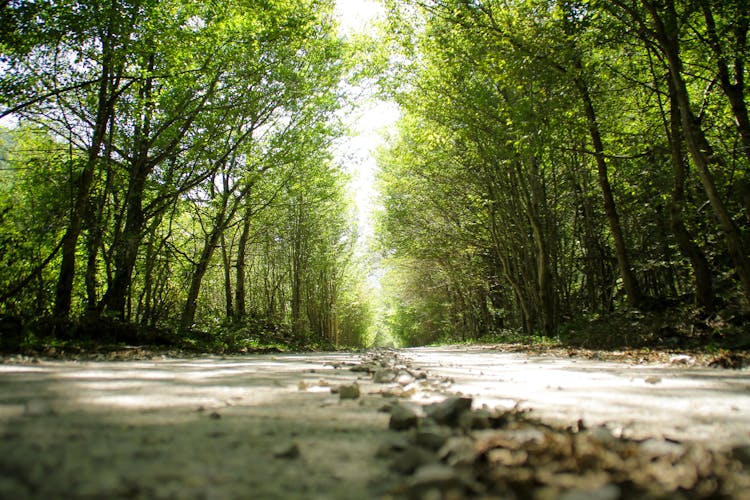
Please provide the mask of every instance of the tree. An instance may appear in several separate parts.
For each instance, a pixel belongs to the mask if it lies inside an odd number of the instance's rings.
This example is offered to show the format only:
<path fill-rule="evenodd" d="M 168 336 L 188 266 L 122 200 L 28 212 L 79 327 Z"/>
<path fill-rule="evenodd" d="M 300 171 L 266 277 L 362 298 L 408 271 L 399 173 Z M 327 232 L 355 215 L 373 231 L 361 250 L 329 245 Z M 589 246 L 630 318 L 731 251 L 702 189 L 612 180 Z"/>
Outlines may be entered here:
<path fill-rule="evenodd" d="M 727 248 L 744 293 L 746 302 L 750 300 L 750 263 L 739 227 L 719 192 L 711 167 L 715 165 L 723 170 L 727 169 L 722 157 L 711 144 L 697 115 L 685 75 L 681 38 L 683 26 L 681 18 L 692 14 L 689 6 L 680 14 L 676 3 L 670 0 L 661 5 L 648 2 L 634 4 L 623 2 L 614 2 L 618 12 L 637 25 L 639 35 L 645 43 L 655 45 L 659 50 L 671 81 L 671 91 L 679 111 L 687 148 L 714 213 L 723 232 Z M 707 4 L 702 9 L 707 22 L 708 42 L 718 59 L 718 76 L 732 106 L 741 136 L 744 129 L 742 123 L 745 119 L 739 97 L 744 91 L 743 75 L 739 75 L 733 85 L 729 80 L 727 62 L 720 47 L 713 19 L 711 6 Z M 747 8 L 739 14 L 736 33 L 737 38 L 736 69 L 743 68 L 746 49 L 744 39 L 747 29 Z"/>
<path fill-rule="evenodd" d="M 75 171 L 68 227 L 62 239 L 62 258 L 56 291 L 55 316 L 67 317 L 71 308 L 77 244 L 82 228 L 90 192 L 116 104 L 127 81 L 125 73 L 131 43 L 136 34 L 135 21 L 152 7 L 147 1 L 134 3 L 102 1 L 79 5 L 74 2 L 63 2 L 52 4 L 4 4 L 3 10 L 15 32 L 6 38 L 3 48 L 9 67 L 1 84 L 10 90 L 3 115 L 17 113 L 31 120 L 41 120 L 57 134 L 69 138 L 85 152 L 85 159 Z M 39 18 L 46 20 L 40 26 Z"/>
<path fill-rule="evenodd" d="M 563 319 L 582 314 L 596 314 L 620 308 L 623 296 L 631 307 L 655 308 L 671 300 L 682 301 L 691 293 L 704 312 L 712 311 L 714 296 L 715 273 L 728 265 L 741 277 L 743 187 L 729 180 L 745 179 L 745 149 L 731 146 L 741 143 L 742 105 L 729 99 L 726 84 L 700 89 L 698 83 L 729 78 L 730 94 L 743 83 L 736 70 L 744 67 L 744 11 L 737 5 L 677 6 L 678 38 L 690 28 L 693 37 L 683 36 L 679 62 L 692 64 L 690 70 L 677 72 L 690 80 L 680 92 L 664 48 L 655 35 L 653 9 L 663 19 L 667 10 L 648 2 L 617 2 L 613 5 L 591 2 L 470 2 L 455 0 L 389 2 L 391 51 L 399 53 L 383 85 L 405 109 L 400 130 L 380 159 L 384 209 L 380 229 L 383 250 L 409 278 L 399 285 L 403 316 L 427 329 L 423 306 L 441 304 L 431 312 L 446 321 L 439 331 L 459 336 L 472 321 L 484 332 L 496 325 L 509 325 L 552 336 Z M 685 150 L 696 164 L 690 141 L 716 167 L 714 197 L 699 169 L 702 191 L 686 166 Z M 724 215 L 714 210 L 728 244 L 726 254 L 712 243 L 716 230 L 702 210 L 705 195 L 713 206 L 725 205 Z M 423 267 L 430 270 L 429 291 L 404 284 L 425 281 Z M 698 125 L 690 139 L 684 108 Z M 728 15 L 738 18 L 737 26 L 728 24 Z M 690 98 L 703 94 L 701 106 Z M 712 68 L 700 63 L 711 56 Z"/>

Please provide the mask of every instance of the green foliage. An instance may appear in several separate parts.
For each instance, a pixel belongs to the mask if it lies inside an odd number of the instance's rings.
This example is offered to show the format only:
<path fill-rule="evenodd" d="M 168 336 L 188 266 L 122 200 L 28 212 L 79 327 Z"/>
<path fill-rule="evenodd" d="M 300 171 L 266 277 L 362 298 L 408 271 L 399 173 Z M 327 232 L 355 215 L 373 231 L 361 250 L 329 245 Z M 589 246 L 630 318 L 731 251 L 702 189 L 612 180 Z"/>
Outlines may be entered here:
<path fill-rule="evenodd" d="M 330 145 L 342 134 L 337 115 L 342 78 L 356 66 L 357 42 L 347 43 L 336 34 L 332 0 L 274 1 L 235 0 L 218 4 L 173 0 L 16 3 L 2 5 L 2 60 L 0 112 L 16 117 L 24 126 L 1 134 L 0 245 L 2 255 L 0 315 L 30 317 L 54 313 L 57 335 L 39 341 L 64 342 L 93 330 L 80 325 L 101 321 L 133 326 L 134 335 L 114 326 L 103 328 L 101 341 L 145 341 L 139 332 L 170 331 L 173 343 L 214 350 L 242 351 L 272 346 L 360 345 L 371 317 L 361 287 L 365 275 L 354 266 L 352 216 L 345 199 L 346 176 L 331 160 Z"/>
<path fill-rule="evenodd" d="M 747 192 L 741 182 L 732 187 L 729 177 L 744 178 L 750 156 L 735 146 L 750 138 L 750 127 L 742 128 L 742 103 L 730 104 L 732 93 L 704 83 L 716 80 L 718 68 L 704 65 L 705 60 L 731 51 L 743 67 L 747 52 L 733 44 L 748 32 L 745 24 L 728 27 L 726 14 L 742 17 L 735 6 L 677 4 L 677 14 L 685 23 L 676 27 L 689 97 L 702 104 L 700 118 L 710 145 L 717 153 L 710 173 L 700 173 L 685 141 L 685 101 L 670 100 L 670 69 L 664 52 L 655 47 L 650 16 L 669 13 L 621 2 L 473 2 L 437 1 L 389 2 L 388 43 L 394 55 L 381 84 L 403 108 L 398 133 L 379 157 L 383 209 L 379 221 L 379 241 L 392 273 L 386 277 L 392 292 L 391 327 L 407 344 L 492 337 L 510 329 L 550 339 L 571 330 L 570 318 L 601 316 L 627 309 L 632 291 L 648 297 L 639 307 L 658 310 L 660 303 L 684 304 L 697 296 L 697 287 L 714 287 L 721 300 L 700 303 L 706 309 L 725 304 L 748 303 L 737 246 L 748 248 Z M 710 203 L 717 215 L 719 203 L 726 203 L 731 221 L 720 226 L 707 210 L 710 182 L 715 182 L 724 198 Z M 713 284 L 698 280 L 699 264 L 704 257 L 714 278 Z M 722 242 L 722 235 L 739 226 L 745 243 Z M 712 44 L 708 13 L 715 15 L 717 38 Z M 739 82 L 733 88 L 745 97 L 746 91 Z M 677 112 L 677 125 L 673 123 L 670 107 Z"/>
<path fill-rule="evenodd" d="M 332 0 L 203 2 L 136 0 L 61 2 L 5 2 L 0 9 L 0 111 L 21 124 L 0 134 L 0 315 L 24 320 L 54 314 L 52 330 L 80 336 L 94 335 L 85 322 L 114 321 L 114 338 L 144 339 L 140 332 L 165 332 L 195 347 L 239 351 L 265 345 L 359 345 L 371 342 L 415 344 L 504 338 L 509 330 L 544 339 L 571 334 L 580 318 L 594 318 L 590 332 L 607 316 L 659 311 L 664 303 L 683 308 L 694 299 L 703 315 L 731 309 L 743 318 L 750 295 L 750 173 L 750 123 L 743 72 L 747 65 L 747 11 L 740 2 L 710 3 L 587 2 L 422 0 L 385 2 L 388 19 L 381 37 L 337 35 Z M 344 132 L 338 117 L 353 86 L 378 82 L 377 95 L 393 98 L 403 109 L 397 133 L 379 154 L 381 203 L 377 232 L 385 275 L 379 304 L 368 287 L 366 265 L 354 249 L 358 236 L 341 166 L 333 164 L 331 146 Z M 739 321 L 715 328 L 717 335 L 734 335 Z"/>
<path fill-rule="evenodd" d="M 70 193 L 69 174 L 78 170 L 79 159 L 69 153 L 63 144 L 57 142 L 41 128 L 19 128 L 2 131 L 3 141 L 0 151 L 0 255 L 0 290 L 10 290 L 18 287 L 29 274 L 39 274 L 24 290 L 6 299 L 0 307 L 0 314 L 24 316 L 34 316 L 48 312 L 44 304 L 49 301 L 53 278 L 49 272 L 33 273 L 36 264 L 54 255 L 57 241 L 64 227 L 64 218 L 70 206 L 66 193 Z"/>

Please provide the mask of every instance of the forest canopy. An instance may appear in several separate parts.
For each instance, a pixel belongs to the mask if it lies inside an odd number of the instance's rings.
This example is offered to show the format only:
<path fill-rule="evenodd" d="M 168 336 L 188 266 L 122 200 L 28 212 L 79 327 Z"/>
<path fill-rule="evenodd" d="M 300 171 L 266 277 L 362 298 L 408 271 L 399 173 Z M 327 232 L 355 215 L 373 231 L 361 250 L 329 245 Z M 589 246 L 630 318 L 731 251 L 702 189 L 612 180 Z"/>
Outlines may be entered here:
<path fill-rule="evenodd" d="M 26 322 L 39 318 L 52 318 L 46 330 L 70 330 L 70 320 L 97 323 L 104 319 L 128 325 L 175 332 L 214 331 L 223 324 L 264 336 L 291 336 L 307 343 L 360 344 L 365 333 L 366 305 L 361 298 L 361 273 L 352 257 L 356 237 L 343 169 L 333 161 L 331 144 L 344 133 L 338 114 L 343 78 L 352 71 L 352 48 L 338 33 L 331 0 L 198 2 L 181 0 L 95 0 L 62 2 L 2 2 L 1 81 L 2 116 L 14 116 L 18 126 L 2 129 L 0 167 L 0 315 Z"/>
<path fill-rule="evenodd" d="M 612 334 L 648 313 L 670 311 L 682 318 L 657 328 L 661 337 L 744 330 L 750 316 L 750 126 L 746 95 L 750 5 L 741 0 L 381 0 L 385 14 L 379 34 L 368 37 L 341 35 L 332 0 L 232 0 L 220 3 L 183 0 L 113 0 L 29 2 L 11 0 L 0 5 L 0 154 L 0 338 L 6 344 L 88 337 L 127 343 L 158 340 L 242 351 L 267 343 L 319 346 L 360 345 L 394 337 L 404 344 L 486 339 L 509 331 L 552 338 L 575 335 L 581 326 L 605 317 L 625 317 Z M 364 86 L 399 105 L 402 117 L 378 154 L 380 203 L 373 254 L 363 259 L 348 176 L 333 146 L 346 134 L 341 112 Z"/>

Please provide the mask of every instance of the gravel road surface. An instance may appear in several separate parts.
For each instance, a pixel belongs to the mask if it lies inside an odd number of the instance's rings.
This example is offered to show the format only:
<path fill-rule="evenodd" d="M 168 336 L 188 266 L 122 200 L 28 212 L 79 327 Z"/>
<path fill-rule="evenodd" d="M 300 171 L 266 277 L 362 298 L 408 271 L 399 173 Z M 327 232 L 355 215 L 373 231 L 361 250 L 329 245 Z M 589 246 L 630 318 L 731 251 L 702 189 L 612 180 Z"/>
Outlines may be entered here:
<path fill-rule="evenodd" d="M 175 359 L 158 357 L 137 361 L 52 361 L 11 358 L 0 364 L 0 498 L 180 498 L 328 499 L 383 498 L 399 480 L 389 469 L 388 461 L 377 457 L 379 448 L 397 433 L 388 429 L 389 414 L 381 410 L 395 400 L 425 403 L 456 393 L 474 396 L 474 405 L 511 406 L 518 404 L 545 419 L 607 426 L 624 437 L 652 436 L 702 441 L 719 448 L 750 443 L 750 373 L 746 371 L 614 363 L 510 354 L 487 348 L 432 348 L 399 351 L 414 378 L 374 381 L 372 374 L 356 370 L 363 356 L 349 353 L 261 355 Z"/>

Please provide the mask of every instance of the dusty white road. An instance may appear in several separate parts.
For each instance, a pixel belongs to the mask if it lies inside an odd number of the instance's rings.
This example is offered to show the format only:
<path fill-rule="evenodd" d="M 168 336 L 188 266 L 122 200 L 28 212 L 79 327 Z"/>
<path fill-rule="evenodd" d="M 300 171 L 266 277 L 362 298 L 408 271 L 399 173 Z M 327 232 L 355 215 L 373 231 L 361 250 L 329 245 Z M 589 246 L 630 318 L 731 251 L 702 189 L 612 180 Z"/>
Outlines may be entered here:
<path fill-rule="evenodd" d="M 377 384 L 360 372 L 346 369 L 361 359 L 355 354 L 307 354 L 112 362 L 53 362 L 0 364 L 0 498 L 224 498 L 295 499 L 380 498 L 394 481 L 386 462 L 375 457 L 377 447 L 393 433 L 388 430 L 388 415 L 377 410 L 384 405 L 383 393 L 400 386 Z M 573 424 L 581 418 L 587 426 L 605 423 L 627 437 L 656 436 L 703 441 L 720 448 L 750 442 L 750 372 L 666 367 L 523 356 L 478 348 L 439 348 L 404 350 L 402 355 L 431 373 L 430 381 L 449 376 L 455 382 L 445 391 L 471 394 L 477 404 L 514 406 L 517 402 L 545 419 L 556 419 Z M 329 389 L 359 381 L 360 398 L 342 400 Z M 414 401 L 434 400 L 445 394 L 415 383 Z"/>
<path fill-rule="evenodd" d="M 687 367 L 670 365 L 635 365 L 613 362 L 504 353 L 492 348 L 473 347 L 410 349 L 407 354 L 414 362 L 436 374 L 454 378 L 452 389 L 475 397 L 475 403 L 511 406 L 518 403 L 544 419 L 574 424 L 581 418 L 586 426 L 605 424 L 617 434 L 637 438 L 650 436 L 701 442 L 713 448 L 721 448 L 750 443 L 750 371 Z"/>
<path fill-rule="evenodd" d="M 353 382 L 359 374 L 331 364 L 356 363 L 358 356 L 347 354 L 310 354 L 302 355 L 219 357 L 117 362 L 43 362 L 35 364 L 0 364 L 0 499 L 104 498 L 183 499 L 321 499 L 376 498 L 389 486 L 378 479 L 387 473 L 387 463 L 374 458 L 377 446 L 388 434 L 388 415 L 376 411 L 383 402 L 380 396 L 341 401 L 328 387 Z"/>

